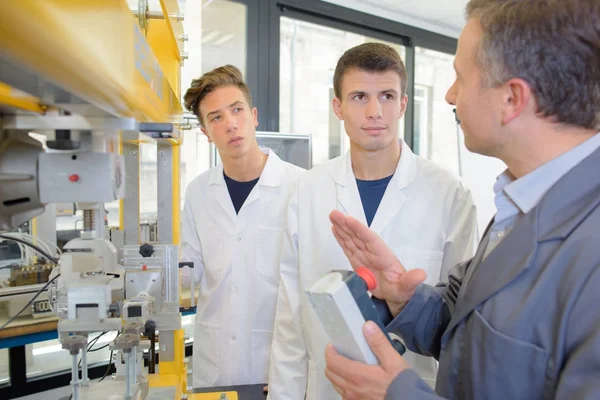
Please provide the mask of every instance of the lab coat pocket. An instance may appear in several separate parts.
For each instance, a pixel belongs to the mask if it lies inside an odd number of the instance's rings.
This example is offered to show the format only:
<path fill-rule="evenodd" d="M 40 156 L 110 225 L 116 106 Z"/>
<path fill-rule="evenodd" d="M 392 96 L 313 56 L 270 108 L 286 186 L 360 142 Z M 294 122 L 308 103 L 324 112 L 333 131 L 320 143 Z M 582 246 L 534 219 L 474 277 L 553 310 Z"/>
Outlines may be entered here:
<path fill-rule="evenodd" d="M 216 384 L 219 377 L 220 367 L 219 363 L 220 341 L 220 327 L 203 323 L 199 321 L 195 321 L 195 327 L 193 349 L 193 383 L 194 387 L 210 387 Z"/>
<path fill-rule="evenodd" d="M 264 330 L 252 330 L 252 350 L 251 363 L 252 369 L 251 374 L 253 383 L 267 383 L 268 379 L 269 365 L 273 332 Z"/>
<path fill-rule="evenodd" d="M 461 385 L 463 389 L 479 398 L 528 399 L 542 399 L 546 377 L 547 362 L 549 356 L 547 351 L 531 343 L 511 337 L 495 329 L 478 311 L 474 310 L 467 322 L 464 341 L 466 348 L 461 358 L 464 364 L 460 369 L 462 375 L 472 377 L 467 380 L 462 380 Z"/>
<path fill-rule="evenodd" d="M 259 237 L 257 249 L 256 268 L 259 273 L 273 281 L 277 281 L 279 274 L 279 263 L 281 246 L 284 232 L 282 228 L 276 228 L 259 226 Z"/>
<path fill-rule="evenodd" d="M 440 277 L 442 261 L 443 259 L 443 252 L 434 251 L 416 250 L 411 248 L 402 247 L 398 248 L 394 248 L 394 252 L 403 265 L 408 271 L 417 268 L 425 270 L 427 274 L 426 284 L 435 285 L 441 280 L 447 279 L 447 277 Z"/>

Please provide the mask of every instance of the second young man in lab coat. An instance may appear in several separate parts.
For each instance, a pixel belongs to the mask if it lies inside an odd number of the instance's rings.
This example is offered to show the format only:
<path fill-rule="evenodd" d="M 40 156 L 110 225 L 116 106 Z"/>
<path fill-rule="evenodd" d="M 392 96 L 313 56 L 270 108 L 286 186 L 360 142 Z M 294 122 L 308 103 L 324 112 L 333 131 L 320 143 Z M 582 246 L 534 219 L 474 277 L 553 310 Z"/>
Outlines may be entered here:
<path fill-rule="evenodd" d="M 476 213 L 470 192 L 457 177 L 448 171 L 412 153 L 410 149 L 398 136 L 398 127 L 406 108 L 407 73 L 401 58 L 393 48 L 383 44 L 366 43 L 348 50 L 339 60 L 334 76 L 334 112 L 344 124 L 351 143 L 349 153 L 312 169 L 300 178 L 294 190 L 288 209 L 286 233 L 282 249 L 280 285 L 269 378 L 269 395 L 272 400 L 307 400 L 339 399 L 338 395 L 325 375 L 324 351 L 328 342 L 327 336 L 304 294 L 321 276 L 333 269 L 351 269 L 350 264 L 332 234 L 328 216 L 332 209 L 338 209 L 366 223 L 383 238 L 406 266 L 426 269 L 431 283 L 445 278 L 450 267 L 472 256 L 477 239 Z M 412 354 L 406 357 L 424 377 L 435 380 L 435 360 Z"/>
<path fill-rule="evenodd" d="M 195 178 L 187 187 L 182 223 L 182 260 L 195 262 L 195 280 L 200 284 L 195 326 L 193 353 L 193 387 L 206 387 L 266 383 L 279 278 L 278 258 L 285 218 L 285 205 L 292 187 L 303 170 L 281 160 L 272 150 L 259 148 L 255 136 L 255 130 L 258 124 L 257 108 L 253 108 L 250 92 L 237 68 L 229 65 L 213 70 L 194 80 L 185 95 L 185 106 L 199 118 L 203 132 L 218 150 L 222 163 Z"/>

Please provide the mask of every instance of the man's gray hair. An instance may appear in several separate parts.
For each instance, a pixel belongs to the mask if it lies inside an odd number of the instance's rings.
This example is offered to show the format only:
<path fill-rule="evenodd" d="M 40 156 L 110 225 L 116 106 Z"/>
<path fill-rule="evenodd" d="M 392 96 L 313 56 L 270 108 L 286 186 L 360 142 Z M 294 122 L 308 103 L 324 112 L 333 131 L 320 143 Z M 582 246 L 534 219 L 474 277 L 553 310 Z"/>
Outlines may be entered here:
<path fill-rule="evenodd" d="M 477 62 L 483 73 L 485 87 L 497 87 L 513 78 L 520 78 L 527 82 L 535 95 L 540 116 L 553 118 L 555 122 L 591 129 L 600 129 L 600 0 L 471 0 L 466 7 L 467 18 L 478 18 L 484 34 L 477 55 Z"/>

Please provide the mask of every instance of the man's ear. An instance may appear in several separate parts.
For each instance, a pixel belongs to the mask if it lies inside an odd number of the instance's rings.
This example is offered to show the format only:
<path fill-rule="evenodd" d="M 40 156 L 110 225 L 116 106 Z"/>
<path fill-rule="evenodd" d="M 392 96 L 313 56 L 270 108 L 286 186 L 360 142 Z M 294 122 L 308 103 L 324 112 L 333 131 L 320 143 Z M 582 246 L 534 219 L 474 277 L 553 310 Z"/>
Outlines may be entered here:
<path fill-rule="evenodd" d="M 203 134 L 207 137 L 209 143 L 212 143 L 212 140 L 207 131 L 204 127 L 201 127 L 201 130 Z"/>
<path fill-rule="evenodd" d="M 332 103 L 332 107 L 334 112 L 340 121 L 343 121 L 344 119 L 343 114 L 341 108 L 341 100 L 338 99 L 337 96 L 333 98 Z"/>
<path fill-rule="evenodd" d="M 408 96 L 406 95 L 404 95 L 401 100 L 400 107 L 400 111 L 401 113 L 400 118 L 402 118 L 405 114 L 407 106 L 408 100 Z"/>
<path fill-rule="evenodd" d="M 254 126 L 255 128 L 258 127 L 258 111 L 256 107 L 255 106 L 252 110 L 253 120 Z"/>
<path fill-rule="evenodd" d="M 502 88 L 503 92 L 502 103 L 502 124 L 506 125 L 523 114 L 526 108 L 530 106 L 530 102 L 534 99 L 529 84 L 522 79 L 514 78 L 505 83 Z"/>

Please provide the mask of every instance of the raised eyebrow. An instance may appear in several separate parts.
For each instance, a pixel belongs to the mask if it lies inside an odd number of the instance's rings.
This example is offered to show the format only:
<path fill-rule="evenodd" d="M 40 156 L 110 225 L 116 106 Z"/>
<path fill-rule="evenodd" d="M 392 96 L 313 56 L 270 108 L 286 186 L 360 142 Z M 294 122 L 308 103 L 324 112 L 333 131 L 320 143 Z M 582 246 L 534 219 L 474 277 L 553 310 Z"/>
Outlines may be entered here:
<path fill-rule="evenodd" d="M 366 92 L 362 91 L 353 91 L 349 93 L 348 96 L 353 97 L 359 95 L 361 95 L 366 96 L 367 94 Z"/>
<path fill-rule="evenodd" d="M 228 108 L 234 107 L 234 106 L 242 104 L 241 105 L 245 104 L 242 101 L 238 100 L 228 106 Z M 222 111 L 219 109 L 220 110 L 215 110 L 210 112 L 206 114 L 207 120 L 211 115 L 216 114 L 217 114 Z"/>
<path fill-rule="evenodd" d="M 243 105 L 245 104 L 241 101 L 240 100 L 236 101 L 228 106 L 230 107 L 228 108 L 231 108 L 238 105 Z"/>
<path fill-rule="evenodd" d="M 207 112 L 206 118 L 209 119 L 212 115 L 217 114 L 222 110 L 214 110 L 216 111 L 212 111 L 208 113 Z"/>

